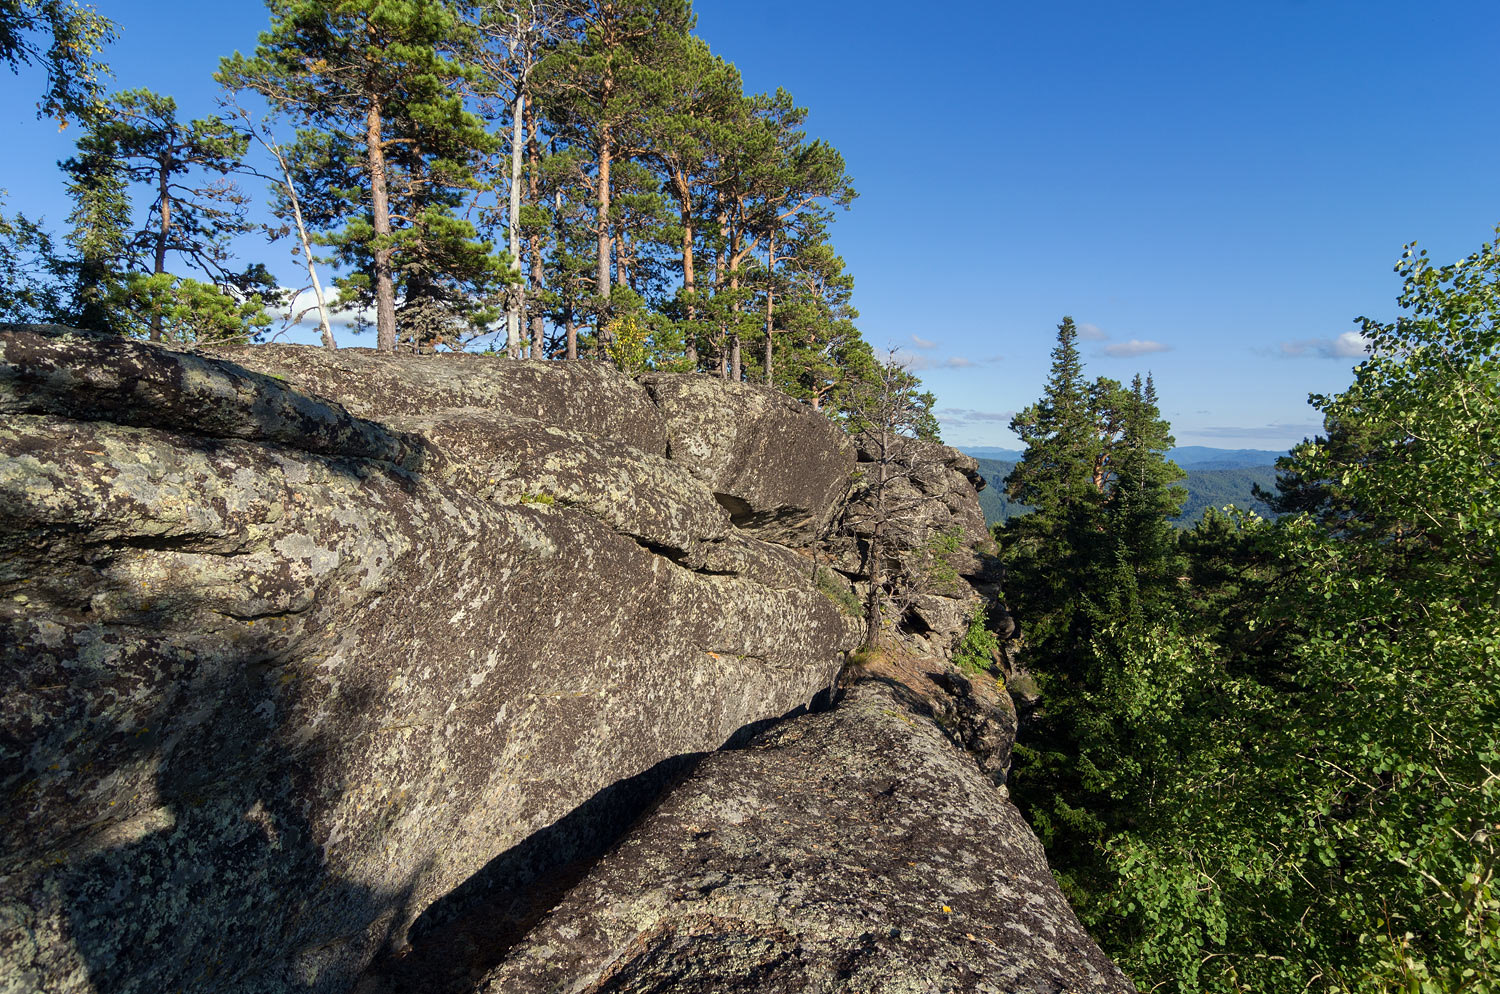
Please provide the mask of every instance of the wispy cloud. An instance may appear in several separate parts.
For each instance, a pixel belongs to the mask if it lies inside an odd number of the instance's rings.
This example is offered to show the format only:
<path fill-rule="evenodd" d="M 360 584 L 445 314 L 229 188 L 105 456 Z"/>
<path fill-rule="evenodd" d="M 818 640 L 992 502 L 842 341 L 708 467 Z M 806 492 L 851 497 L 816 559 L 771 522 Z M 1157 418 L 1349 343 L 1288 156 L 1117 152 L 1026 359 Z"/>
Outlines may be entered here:
<path fill-rule="evenodd" d="M 1079 338 L 1089 341 L 1100 341 L 1105 340 L 1109 337 L 1100 327 L 1094 324 L 1085 322 L 1078 325 L 1077 327 Z"/>
<path fill-rule="evenodd" d="M 1193 429 L 1190 434 L 1219 439 L 1234 439 L 1275 437 L 1279 438 L 1306 437 L 1315 435 L 1324 429 L 1320 423 L 1307 422 L 1305 423 L 1276 423 L 1259 426 L 1211 426 Z"/>
<path fill-rule="evenodd" d="M 1347 331 L 1334 338 L 1328 339 L 1308 339 L 1280 343 L 1278 354 L 1284 358 L 1323 358 L 1327 359 L 1350 358 L 1362 358 L 1368 354 L 1368 341 L 1357 331 Z"/>
<path fill-rule="evenodd" d="M 941 362 L 944 367 L 956 369 L 970 368 L 979 364 L 965 357 L 950 357 Z"/>
<path fill-rule="evenodd" d="M 1105 346 L 1102 351 L 1107 355 L 1113 357 L 1132 357 L 1149 354 L 1169 351 L 1171 346 L 1155 341 L 1133 339 L 1127 342 L 1113 344 Z"/>
<path fill-rule="evenodd" d="M 940 422 L 949 427 L 964 427 L 999 423 L 1007 426 L 1015 415 L 1015 411 L 997 412 L 981 411 L 969 409 L 939 408 L 935 413 Z"/>
<path fill-rule="evenodd" d="M 938 343 L 936 341 L 925 339 L 913 333 L 910 337 L 911 344 L 918 349 L 925 350 L 930 350 L 936 348 Z"/>
<path fill-rule="evenodd" d="M 930 357 L 903 351 L 900 347 L 888 346 L 874 349 L 877 360 L 882 363 L 894 361 L 899 365 L 913 372 L 919 372 L 932 369 L 936 365 Z"/>

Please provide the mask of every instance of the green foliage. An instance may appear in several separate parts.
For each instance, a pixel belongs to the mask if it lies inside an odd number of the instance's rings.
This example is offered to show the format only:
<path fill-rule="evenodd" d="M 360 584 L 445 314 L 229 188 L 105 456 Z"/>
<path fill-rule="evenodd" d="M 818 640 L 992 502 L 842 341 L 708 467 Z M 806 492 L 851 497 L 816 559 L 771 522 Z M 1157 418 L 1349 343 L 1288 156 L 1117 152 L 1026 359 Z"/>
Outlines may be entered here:
<path fill-rule="evenodd" d="M 165 273 L 158 274 L 132 273 L 127 278 L 119 316 L 121 330 L 129 335 L 185 345 L 243 344 L 256 339 L 268 328 L 272 320 L 260 295 L 238 298 L 209 283 Z"/>
<path fill-rule="evenodd" d="M 130 266 L 127 256 L 127 234 L 131 226 L 131 206 L 124 172 L 113 130 L 91 126 L 77 141 L 77 154 L 60 165 L 68 180 L 67 192 L 74 205 L 68 219 L 72 227 L 66 239 L 74 254 L 64 268 L 68 297 L 68 322 L 84 329 L 121 334 L 122 330 L 118 313 L 124 293 L 124 275 Z"/>
<path fill-rule="evenodd" d="M 1000 650 L 998 637 L 989 629 L 987 614 L 982 605 L 977 605 L 969 618 L 965 633 L 954 649 L 953 662 L 962 669 L 973 674 L 987 674 L 994 666 Z"/>
<path fill-rule="evenodd" d="M 63 310 L 63 291 L 59 280 L 62 263 L 57 254 L 51 236 L 41 224 L 18 214 L 8 216 L 0 212 L 0 312 L 10 322 L 53 322 L 58 320 Z M 0 208 L 4 207 L 4 191 L 0 191 Z"/>
<path fill-rule="evenodd" d="M 963 529 L 956 525 L 934 535 L 924 547 L 926 567 L 922 578 L 928 589 L 943 589 L 950 588 L 959 581 L 959 575 L 956 564 L 960 556 L 967 552 Z"/>
<path fill-rule="evenodd" d="M 611 321 L 604 348 L 607 358 L 625 373 L 636 374 L 650 370 L 675 372 L 688 371 L 691 365 L 682 356 L 682 342 L 676 325 L 671 321 L 649 313 L 641 306 L 628 307 L 626 303 L 620 307 L 626 311 Z M 635 296 L 628 288 L 618 288 L 613 301 L 617 306 Z"/>
<path fill-rule="evenodd" d="M 48 78 L 38 108 L 38 116 L 51 116 L 63 124 L 70 118 L 87 117 L 99 111 L 103 80 L 109 69 L 96 59 L 103 47 L 115 39 L 115 25 L 92 8 L 69 0 L 0 0 L 0 58 L 15 74 L 23 66 L 40 66 Z"/>
<path fill-rule="evenodd" d="M 1361 322 L 1372 349 L 1347 391 L 1312 401 L 1324 414 L 1328 435 L 1297 447 L 1281 465 L 1285 517 L 1273 523 L 1252 515 L 1208 513 L 1179 543 L 1189 562 L 1186 584 L 1151 612 L 1129 611 L 1131 597 L 1091 595 L 1068 616 L 1055 609 L 1031 664 L 1042 675 L 1042 715 L 1019 754 L 1014 782 L 1082 918 L 1143 989 L 1186 992 L 1298 990 L 1493 992 L 1500 988 L 1500 911 L 1495 886 L 1500 800 L 1500 702 L 1492 689 L 1500 647 L 1500 497 L 1494 482 L 1500 447 L 1500 253 L 1494 243 L 1452 266 L 1437 267 L 1409 249 L 1401 264 L 1403 318 Z M 1097 618 L 1085 650 L 1057 656 L 1059 618 Z"/>

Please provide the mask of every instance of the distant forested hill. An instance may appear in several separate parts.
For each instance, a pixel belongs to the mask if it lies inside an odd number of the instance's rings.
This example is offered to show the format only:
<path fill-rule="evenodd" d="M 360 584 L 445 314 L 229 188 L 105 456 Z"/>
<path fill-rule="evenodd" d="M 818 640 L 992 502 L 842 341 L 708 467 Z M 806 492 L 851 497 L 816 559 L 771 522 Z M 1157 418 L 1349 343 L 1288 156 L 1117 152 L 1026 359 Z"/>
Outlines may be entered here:
<path fill-rule="evenodd" d="M 1263 489 L 1274 490 L 1275 466 L 1267 464 L 1234 468 L 1188 469 L 1188 475 L 1183 484 L 1189 493 L 1182 514 L 1174 523 L 1183 528 L 1193 527 L 1209 506 L 1218 508 L 1231 504 L 1271 517 L 1269 510 L 1252 496 L 1252 485 L 1259 484 Z M 1013 514 L 1026 514 L 1031 508 L 1010 502 L 1003 492 L 1003 481 L 1015 465 L 1015 461 L 978 458 L 979 471 L 989 485 L 979 493 L 979 500 L 989 526 L 1004 521 Z M 1230 461 L 1235 454 L 1224 452 L 1224 461 Z M 1211 464 L 1220 460 L 1204 459 Z"/>
<path fill-rule="evenodd" d="M 1252 486 L 1258 484 L 1262 489 L 1275 492 L 1275 468 L 1272 464 L 1247 468 L 1190 470 L 1184 484 L 1188 492 L 1182 514 L 1175 522 L 1179 527 L 1188 528 L 1197 523 L 1209 507 L 1220 508 L 1232 504 L 1242 509 L 1252 510 L 1265 517 L 1275 517 L 1268 507 L 1253 497 Z"/>
<path fill-rule="evenodd" d="M 1012 504 L 1004 493 L 1003 481 L 1017 463 L 1013 460 L 1001 460 L 977 458 L 980 473 L 988 485 L 979 492 L 979 501 L 988 526 L 1006 521 L 1013 514 L 1020 515 L 1028 512 L 1032 509 L 1026 505 Z"/>

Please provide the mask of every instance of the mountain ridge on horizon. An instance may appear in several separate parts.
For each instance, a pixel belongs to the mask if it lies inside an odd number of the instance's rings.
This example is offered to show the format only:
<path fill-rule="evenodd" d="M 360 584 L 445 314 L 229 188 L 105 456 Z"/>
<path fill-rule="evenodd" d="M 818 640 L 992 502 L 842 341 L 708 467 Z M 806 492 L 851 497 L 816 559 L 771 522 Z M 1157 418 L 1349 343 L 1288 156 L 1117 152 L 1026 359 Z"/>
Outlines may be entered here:
<path fill-rule="evenodd" d="M 1174 447 L 1166 456 L 1184 469 L 1238 469 L 1255 468 L 1274 465 L 1276 459 L 1287 454 L 1287 450 L 1233 449 L 1194 445 Z M 1014 462 L 1020 461 L 1024 454 L 1024 450 L 992 446 L 974 446 L 960 445 L 955 447 L 974 458 Z"/>

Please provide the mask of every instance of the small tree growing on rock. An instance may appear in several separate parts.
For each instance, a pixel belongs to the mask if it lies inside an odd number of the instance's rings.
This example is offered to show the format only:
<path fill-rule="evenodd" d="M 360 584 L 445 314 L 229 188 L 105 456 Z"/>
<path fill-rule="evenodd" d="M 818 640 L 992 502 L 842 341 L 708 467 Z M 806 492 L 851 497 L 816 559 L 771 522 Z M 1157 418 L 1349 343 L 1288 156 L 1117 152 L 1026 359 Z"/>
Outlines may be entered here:
<path fill-rule="evenodd" d="M 894 353 L 852 391 L 849 402 L 849 426 L 857 438 L 868 466 L 856 481 L 851 502 L 861 506 L 869 529 L 864 568 L 869 580 L 865 648 L 873 648 L 880 630 L 883 596 L 895 577 L 885 567 L 891 556 L 890 535 L 894 522 L 910 514 L 919 503 L 933 499 L 913 482 L 935 467 L 935 446 L 919 444 L 938 441 L 938 427 L 932 411 L 933 394 L 920 391 L 920 381 Z"/>

